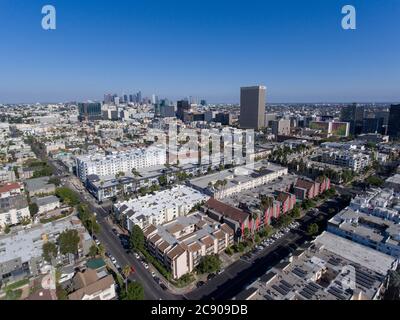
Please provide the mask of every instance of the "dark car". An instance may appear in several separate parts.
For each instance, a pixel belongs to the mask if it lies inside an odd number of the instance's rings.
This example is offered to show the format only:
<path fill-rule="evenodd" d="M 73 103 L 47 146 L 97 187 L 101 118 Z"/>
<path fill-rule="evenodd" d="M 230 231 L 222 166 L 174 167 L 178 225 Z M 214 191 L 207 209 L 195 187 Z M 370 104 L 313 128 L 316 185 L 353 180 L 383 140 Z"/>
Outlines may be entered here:
<path fill-rule="evenodd" d="M 196 283 L 196 287 L 199 288 L 205 284 L 205 282 L 204 281 L 200 281 Z"/>
<path fill-rule="evenodd" d="M 167 290 L 167 287 L 162 283 L 161 282 L 160 286 L 163 290 Z"/>
<path fill-rule="evenodd" d="M 213 279 L 216 275 L 217 274 L 212 273 L 207 276 L 207 280 L 209 280 Z"/>

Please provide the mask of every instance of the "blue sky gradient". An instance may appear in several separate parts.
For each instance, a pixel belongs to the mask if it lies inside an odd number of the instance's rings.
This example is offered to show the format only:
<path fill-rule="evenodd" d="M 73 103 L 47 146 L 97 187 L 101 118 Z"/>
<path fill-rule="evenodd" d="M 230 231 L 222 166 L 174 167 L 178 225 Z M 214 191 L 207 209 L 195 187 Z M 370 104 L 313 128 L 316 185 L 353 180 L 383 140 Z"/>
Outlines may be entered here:
<path fill-rule="evenodd" d="M 190 96 L 205 98 L 210 102 L 239 102 L 239 86 L 261 84 L 268 86 L 267 102 L 349 102 L 356 101 L 387 102 L 400 100 L 400 0 L 237 0 L 192 1 L 186 0 L 134 0 L 130 1 L 70 0 L 28 0 L 0 0 L 0 103 L 101 99 L 105 92 L 127 93 L 142 90 L 143 94 L 149 96 L 153 93 L 174 99 Z M 41 7 L 46 4 L 53 4 L 57 10 L 57 30 L 45 32 L 41 27 Z M 357 12 L 357 30 L 342 30 L 341 25 L 341 7 L 347 4 L 355 5 Z"/>

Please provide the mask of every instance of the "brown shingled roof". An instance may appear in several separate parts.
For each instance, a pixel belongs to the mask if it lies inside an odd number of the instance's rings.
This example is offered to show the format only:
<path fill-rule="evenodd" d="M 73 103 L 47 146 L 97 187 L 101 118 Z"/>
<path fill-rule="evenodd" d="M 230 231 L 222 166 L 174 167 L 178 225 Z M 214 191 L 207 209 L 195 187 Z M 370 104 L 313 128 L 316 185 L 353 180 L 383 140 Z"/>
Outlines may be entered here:
<path fill-rule="evenodd" d="M 172 260 L 177 257 L 183 254 L 185 251 L 182 246 L 178 244 L 179 245 L 177 245 L 167 253 L 167 256 Z"/>
<path fill-rule="evenodd" d="M 205 247 L 209 247 L 213 245 L 214 245 L 214 241 L 212 237 L 208 235 L 204 237 L 199 240 L 207 246 Z"/>
<path fill-rule="evenodd" d="M 215 211 L 223 216 L 239 222 L 242 223 L 248 218 L 248 214 L 241 210 L 226 204 L 217 200 L 213 198 L 211 198 L 205 203 L 205 207 Z"/>
<path fill-rule="evenodd" d="M 158 229 L 153 225 L 150 225 L 144 229 L 143 232 L 143 233 L 146 238 L 152 233 Z"/>
<path fill-rule="evenodd" d="M 69 300 L 82 300 L 82 298 L 86 295 L 91 295 L 97 292 L 105 290 L 114 284 L 114 280 L 112 276 L 111 275 L 107 275 L 107 276 L 97 280 L 94 282 L 84 287 L 83 287 L 72 293 L 68 296 Z"/>
<path fill-rule="evenodd" d="M 314 183 L 313 182 L 301 179 L 298 179 L 295 185 L 295 187 L 297 187 L 309 190 L 314 186 Z"/>
<path fill-rule="evenodd" d="M 234 233 L 234 230 L 225 223 L 224 223 L 220 226 L 221 230 L 222 230 L 227 233 L 231 235 L 235 234 Z"/>

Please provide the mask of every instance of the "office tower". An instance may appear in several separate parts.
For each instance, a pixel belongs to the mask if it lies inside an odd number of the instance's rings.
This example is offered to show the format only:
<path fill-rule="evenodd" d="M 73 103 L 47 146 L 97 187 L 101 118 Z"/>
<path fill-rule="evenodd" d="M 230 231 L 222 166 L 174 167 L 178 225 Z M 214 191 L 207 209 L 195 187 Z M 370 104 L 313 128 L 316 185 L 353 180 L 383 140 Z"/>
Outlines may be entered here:
<path fill-rule="evenodd" d="M 184 119 L 184 114 L 185 112 L 189 112 L 191 109 L 188 101 L 186 100 L 179 100 L 181 101 L 177 101 L 177 112 L 176 114 L 178 119 L 179 119 L 183 121 Z"/>
<path fill-rule="evenodd" d="M 388 127 L 388 134 L 392 139 L 395 138 L 399 138 L 400 136 L 400 104 L 396 104 L 398 105 L 391 105 L 390 109 Z"/>
<path fill-rule="evenodd" d="M 363 124 L 362 133 L 381 133 L 381 132 L 383 128 L 383 118 L 364 118 L 363 120 Z"/>
<path fill-rule="evenodd" d="M 290 135 L 290 120 L 282 119 L 278 120 L 275 120 L 271 121 L 272 133 L 277 136 L 280 135 Z"/>
<path fill-rule="evenodd" d="M 160 117 L 162 118 L 171 117 L 175 117 L 175 107 L 172 105 L 160 105 Z"/>
<path fill-rule="evenodd" d="M 120 98 L 117 96 L 115 96 L 114 99 L 114 104 L 118 106 L 120 103 Z"/>
<path fill-rule="evenodd" d="M 350 124 L 350 134 L 355 135 L 362 133 L 364 114 L 365 110 L 364 106 L 360 106 L 354 103 L 354 104 L 347 106 L 343 107 L 341 111 L 341 113 L 340 120 L 344 122 L 349 122 Z"/>
<path fill-rule="evenodd" d="M 158 104 L 158 96 L 157 96 L 154 94 L 153 94 L 151 99 L 151 103 L 154 105 Z"/>
<path fill-rule="evenodd" d="M 241 90 L 240 103 L 241 107 L 240 116 L 240 127 L 244 129 L 260 129 L 264 127 L 265 123 L 265 104 L 266 86 L 254 86 L 252 87 L 242 87 Z"/>
<path fill-rule="evenodd" d="M 203 99 L 203 100 L 200 101 L 200 105 L 202 106 L 206 106 L 207 105 L 207 101 Z"/>
<path fill-rule="evenodd" d="M 102 116 L 101 103 L 95 102 L 91 102 L 87 103 L 80 103 L 78 104 L 79 114 L 78 118 L 80 122 L 85 121 L 90 121 L 101 120 Z"/>
<path fill-rule="evenodd" d="M 142 94 L 140 90 L 137 94 L 136 98 L 136 102 L 140 104 L 141 102 L 142 104 Z"/>
<path fill-rule="evenodd" d="M 113 101 L 113 95 L 111 94 L 105 94 L 104 97 L 104 103 L 107 104 L 111 104 Z"/>
<path fill-rule="evenodd" d="M 208 111 L 205 111 L 204 116 L 204 121 L 209 122 L 211 122 L 213 120 L 214 116 L 214 112 L 210 110 L 206 110 Z"/>
<path fill-rule="evenodd" d="M 133 94 L 130 94 L 129 97 L 129 102 L 133 103 L 134 101 L 135 103 L 135 99 Z"/>
<path fill-rule="evenodd" d="M 271 127 L 271 122 L 275 120 L 276 120 L 276 114 L 274 113 L 265 113 L 265 127 Z"/>
<path fill-rule="evenodd" d="M 223 125 L 232 125 L 233 119 L 232 120 L 232 115 L 230 113 L 220 112 L 221 113 L 217 113 L 215 117 L 215 122 L 220 123 Z"/>
<path fill-rule="evenodd" d="M 128 95 L 124 94 L 123 97 L 123 102 L 126 103 L 128 102 Z"/>

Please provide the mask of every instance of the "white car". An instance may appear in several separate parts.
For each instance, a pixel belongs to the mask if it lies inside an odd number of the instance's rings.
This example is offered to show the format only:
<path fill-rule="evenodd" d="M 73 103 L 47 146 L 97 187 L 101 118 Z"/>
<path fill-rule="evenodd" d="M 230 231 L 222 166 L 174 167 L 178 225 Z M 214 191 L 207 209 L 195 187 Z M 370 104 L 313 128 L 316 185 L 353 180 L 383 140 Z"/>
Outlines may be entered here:
<path fill-rule="evenodd" d="M 138 253 L 135 253 L 134 255 L 136 259 L 140 259 L 140 257 Z"/>
<path fill-rule="evenodd" d="M 97 239 L 96 238 L 95 242 L 97 246 L 100 245 L 100 241 Z"/>
<path fill-rule="evenodd" d="M 156 273 L 154 272 L 151 273 L 151 274 L 154 279 L 156 277 Z"/>
<path fill-rule="evenodd" d="M 147 263 L 142 264 L 144 265 L 145 269 L 148 269 L 149 267 Z"/>
<path fill-rule="evenodd" d="M 113 264 L 115 265 L 117 262 L 115 258 L 113 257 L 110 258 Z"/>

